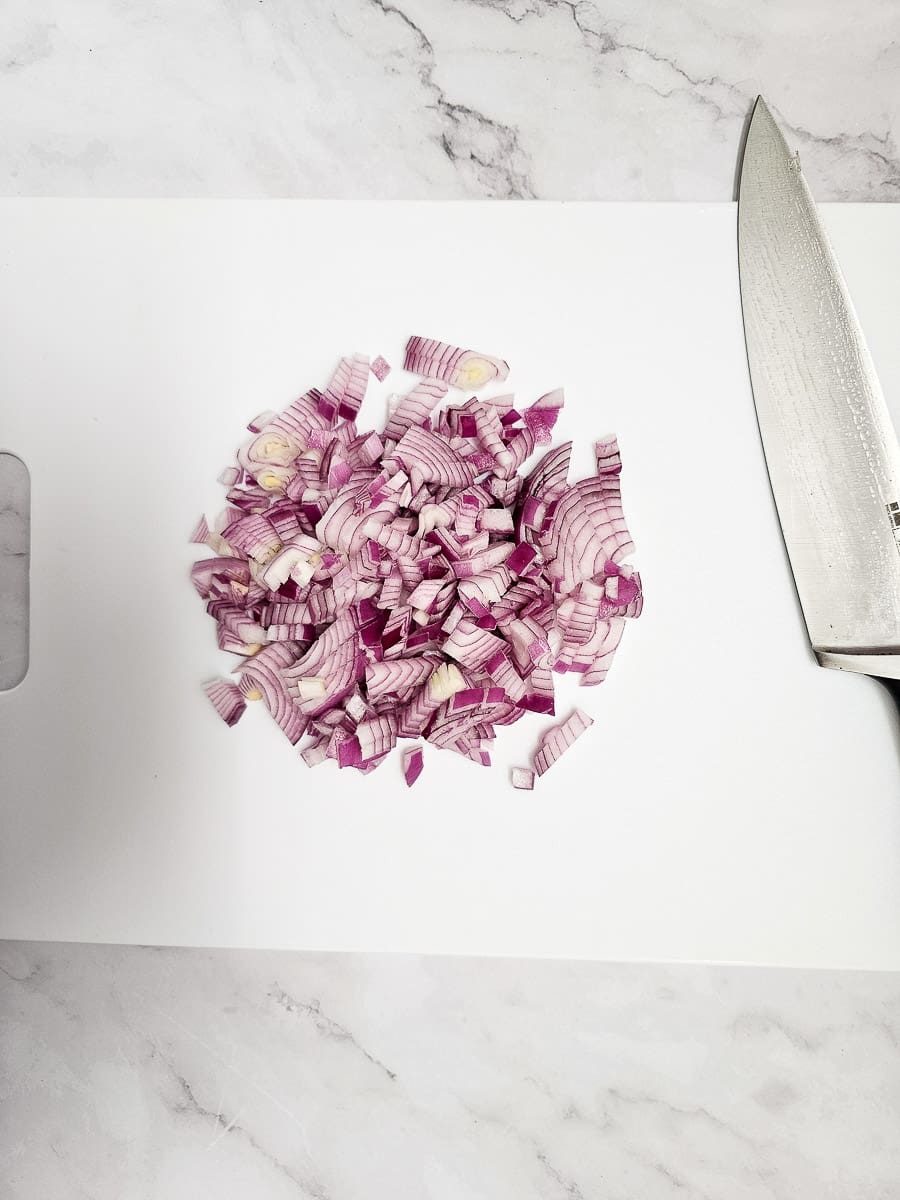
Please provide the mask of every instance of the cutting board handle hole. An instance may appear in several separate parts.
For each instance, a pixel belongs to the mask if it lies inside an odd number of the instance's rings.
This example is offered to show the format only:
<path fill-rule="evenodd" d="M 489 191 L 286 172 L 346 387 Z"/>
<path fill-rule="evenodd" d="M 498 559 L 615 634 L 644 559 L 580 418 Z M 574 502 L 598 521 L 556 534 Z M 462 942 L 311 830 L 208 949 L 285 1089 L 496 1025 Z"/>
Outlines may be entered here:
<path fill-rule="evenodd" d="M 9 690 L 20 684 L 27 674 L 29 659 L 29 630 L 30 502 L 31 492 L 29 471 L 22 459 L 11 453 L 0 451 L 0 692 Z"/>

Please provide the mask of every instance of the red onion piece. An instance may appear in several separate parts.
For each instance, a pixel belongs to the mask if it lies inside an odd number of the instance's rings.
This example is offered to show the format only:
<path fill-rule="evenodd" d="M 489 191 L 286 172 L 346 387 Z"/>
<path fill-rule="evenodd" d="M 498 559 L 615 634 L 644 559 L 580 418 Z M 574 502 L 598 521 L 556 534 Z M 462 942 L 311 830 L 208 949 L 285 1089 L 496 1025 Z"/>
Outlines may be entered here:
<path fill-rule="evenodd" d="M 193 544 L 206 544 L 210 534 L 210 530 L 205 515 L 201 515 L 189 540 Z"/>
<path fill-rule="evenodd" d="M 216 679 L 204 684 L 204 691 L 218 714 L 227 726 L 234 726 L 246 710 L 246 703 L 239 687 L 231 681 Z"/>
<path fill-rule="evenodd" d="M 379 382 L 383 382 L 390 372 L 391 368 L 389 364 L 383 357 L 379 355 L 371 362 L 370 367 L 371 372 Z"/>
<path fill-rule="evenodd" d="M 594 721 L 579 709 L 575 709 L 563 722 L 548 729 L 542 736 L 533 760 L 534 769 L 539 776 L 544 774 Z"/>
<path fill-rule="evenodd" d="M 434 380 L 422 380 L 405 396 L 400 399 L 386 425 L 383 436 L 386 441 L 399 441 L 407 430 L 413 426 L 428 427 L 431 412 L 446 395 L 448 390 L 446 383 Z"/>
<path fill-rule="evenodd" d="M 423 771 L 423 754 L 422 749 L 419 745 L 404 750 L 402 760 L 403 770 L 405 781 L 408 787 L 412 787 Z"/>
<path fill-rule="evenodd" d="M 217 481 L 227 488 L 230 488 L 237 484 L 241 476 L 241 470 L 237 467 L 230 467 L 224 469 L 220 474 Z"/>
<path fill-rule="evenodd" d="M 282 672 L 296 661 L 300 647 L 295 643 L 287 641 L 270 643 L 241 665 L 241 692 L 248 698 L 261 698 L 278 725 L 292 744 L 296 744 L 305 732 L 308 721 L 290 694 Z"/>
<path fill-rule="evenodd" d="M 539 444 L 549 444 L 552 432 L 564 403 L 564 394 L 562 389 L 558 389 L 539 398 L 535 403 L 524 410 L 523 418 L 528 429 Z"/>
<path fill-rule="evenodd" d="M 464 487 L 474 481 L 474 470 L 441 436 L 417 427 L 409 427 L 392 453 L 388 463 L 398 463 L 409 475 L 414 489 L 423 483 L 434 483 L 457 488 Z"/>
<path fill-rule="evenodd" d="M 616 435 L 608 435 L 594 442 L 594 451 L 597 463 L 597 473 L 601 475 L 611 473 L 617 474 L 621 472 L 622 465 Z"/>
<path fill-rule="evenodd" d="M 513 533 L 514 525 L 513 514 L 506 508 L 488 508 L 481 511 L 476 518 L 476 527 L 481 530 L 486 530 L 492 533 Z"/>
<path fill-rule="evenodd" d="M 517 767 L 511 768 L 511 781 L 513 788 L 521 790 L 533 790 L 535 781 L 535 772 L 529 768 Z"/>
<path fill-rule="evenodd" d="M 278 415 L 273 410 L 266 410 L 248 422 L 247 428 L 250 432 L 259 433 Z"/>
<path fill-rule="evenodd" d="M 301 756 L 308 767 L 313 767 L 319 765 L 326 760 L 329 739 L 324 737 L 318 739 L 301 752 Z"/>
<path fill-rule="evenodd" d="M 470 350 L 466 350 L 438 341 L 414 336 L 409 339 L 405 351 L 404 370 L 430 378 L 441 379 L 454 387 L 474 390 L 492 381 L 502 381 L 508 376 L 509 366 L 502 360 Z"/>

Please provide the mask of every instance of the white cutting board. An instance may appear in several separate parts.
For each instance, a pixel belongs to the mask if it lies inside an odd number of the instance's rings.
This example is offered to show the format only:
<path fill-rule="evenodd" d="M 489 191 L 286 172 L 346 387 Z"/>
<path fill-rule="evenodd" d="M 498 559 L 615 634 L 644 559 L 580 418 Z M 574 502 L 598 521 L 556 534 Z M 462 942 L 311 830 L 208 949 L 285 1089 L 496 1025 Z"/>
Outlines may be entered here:
<path fill-rule="evenodd" d="M 351 204 L 284 202 L 0 202 L 0 447 L 20 453 L 32 469 L 32 668 L 21 687 L 0 697 L 0 937 L 667 960 L 725 960 L 830 966 L 900 967 L 900 751 L 893 712 L 876 683 L 817 669 L 808 650 L 768 490 L 745 367 L 735 254 L 733 205 Z M 200 511 L 219 507 L 218 471 L 229 462 L 247 419 L 325 380 L 339 353 L 361 350 L 397 362 L 408 333 L 442 338 L 506 357 L 522 401 L 563 384 L 568 400 L 557 431 L 582 447 L 575 463 L 589 473 L 591 439 L 615 428 L 624 450 L 624 494 L 646 591 L 645 616 L 630 625 L 608 682 L 595 691 L 561 686 L 561 714 L 575 695 L 597 724 L 530 795 L 510 790 L 505 768 L 524 759 L 546 722 L 537 716 L 501 732 L 493 770 L 427 748 L 424 778 L 409 792 L 392 764 L 367 777 L 326 767 L 309 772 L 258 705 L 231 731 L 215 717 L 199 685 L 231 661 L 215 649 L 213 626 L 186 578 L 193 551 L 184 542 Z M 900 208 L 850 206 L 825 210 L 889 398 L 900 401 Z M 370 400 L 361 415 L 380 427 L 383 405 Z"/>

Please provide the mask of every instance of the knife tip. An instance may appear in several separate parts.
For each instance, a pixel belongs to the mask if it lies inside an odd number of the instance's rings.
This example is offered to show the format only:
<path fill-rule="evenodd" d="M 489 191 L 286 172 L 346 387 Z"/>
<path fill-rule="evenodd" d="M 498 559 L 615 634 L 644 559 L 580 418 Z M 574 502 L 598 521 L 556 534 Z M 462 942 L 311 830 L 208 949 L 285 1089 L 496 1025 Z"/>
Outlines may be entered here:
<path fill-rule="evenodd" d="M 745 118 L 740 141 L 734 187 L 734 198 L 739 201 L 744 180 L 744 172 L 748 162 L 748 148 L 752 140 L 759 137 L 763 131 L 763 127 L 774 123 L 763 95 L 758 93 L 748 114 Z"/>
<path fill-rule="evenodd" d="M 749 120 L 746 125 L 741 153 L 741 178 L 743 174 L 743 169 L 748 161 L 759 155 L 761 148 L 776 146 L 783 157 L 791 157 L 782 133 L 763 95 L 759 94 L 754 103 Z"/>
<path fill-rule="evenodd" d="M 761 93 L 756 96 L 751 114 L 751 121 L 758 116 L 765 116 L 772 120 L 772 114 L 764 97 Z"/>

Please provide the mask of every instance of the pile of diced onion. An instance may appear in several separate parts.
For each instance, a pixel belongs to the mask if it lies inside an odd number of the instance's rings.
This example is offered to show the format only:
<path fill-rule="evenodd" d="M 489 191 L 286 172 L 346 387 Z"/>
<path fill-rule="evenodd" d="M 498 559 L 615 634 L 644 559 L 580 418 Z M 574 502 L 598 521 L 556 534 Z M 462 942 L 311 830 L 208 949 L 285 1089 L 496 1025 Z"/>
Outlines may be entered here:
<path fill-rule="evenodd" d="M 219 479 L 227 489 L 227 506 L 210 527 L 202 517 L 191 541 L 208 545 L 214 554 L 195 563 L 191 579 L 216 623 L 219 648 L 240 657 L 232 679 L 216 679 L 205 685 L 210 701 L 228 726 L 237 723 L 249 701 L 261 701 L 309 767 L 328 761 L 366 773 L 380 766 L 400 741 L 410 740 L 401 756 L 405 779 L 411 786 L 423 769 L 422 742 L 488 766 L 497 729 L 530 713 L 555 715 L 553 673 L 576 672 L 587 686 L 604 681 L 627 619 L 641 614 L 640 576 L 624 561 L 633 548 L 621 510 L 619 452 L 613 436 L 595 442 L 596 474 L 569 484 L 570 441 L 545 450 L 564 402 L 559 390 L 518 408 L 513 394 L 484 395 L 482 388 L 505 381 L 509 367 L 500 359 L 415 336 L 406 345 L 404 369 L 419 378 L 405 394 L 389 397 L 387 422 L 381 431 L 358 429 L 357 418 L 372 374 L 381 383 L 391 369 L 383 358 L 344 357 L 324 391 L 312 388 L 280 413 L 266 412 L 248 424 L 252 437 Z M 512 768 L 513 786 L 527 789 L 592 722 L 577 708 L 542 734 L 531 767 Z"/>

